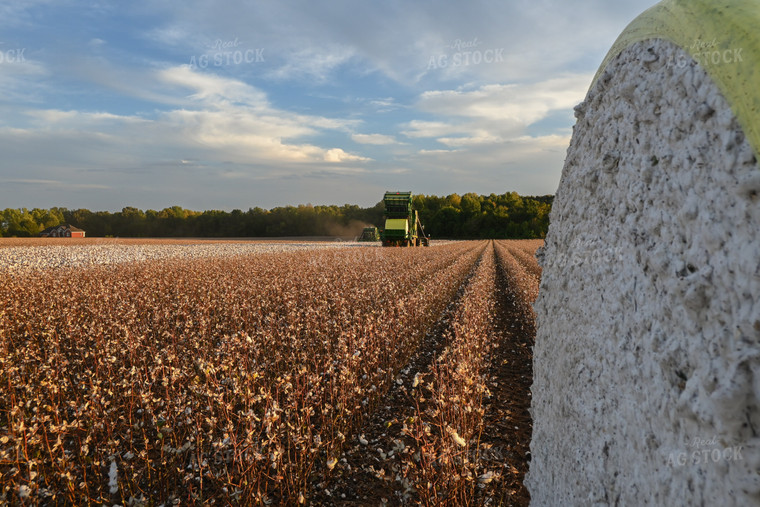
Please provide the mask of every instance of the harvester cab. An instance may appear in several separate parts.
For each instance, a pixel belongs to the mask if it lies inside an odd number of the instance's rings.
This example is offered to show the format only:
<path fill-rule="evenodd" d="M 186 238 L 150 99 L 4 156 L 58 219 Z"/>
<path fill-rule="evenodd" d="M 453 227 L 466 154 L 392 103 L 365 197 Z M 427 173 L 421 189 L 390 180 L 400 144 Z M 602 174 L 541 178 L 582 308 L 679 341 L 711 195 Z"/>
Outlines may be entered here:
<path fill-rule="evenodd" d="M 386 192 L 383 200 L 385 208 L 384 214 L 385 220 L 385 226 L 381 234 L 383 246 L 429 246 L 429 241 L 420 222 L 417 210 L 412 209 L 412 192 Z"/>

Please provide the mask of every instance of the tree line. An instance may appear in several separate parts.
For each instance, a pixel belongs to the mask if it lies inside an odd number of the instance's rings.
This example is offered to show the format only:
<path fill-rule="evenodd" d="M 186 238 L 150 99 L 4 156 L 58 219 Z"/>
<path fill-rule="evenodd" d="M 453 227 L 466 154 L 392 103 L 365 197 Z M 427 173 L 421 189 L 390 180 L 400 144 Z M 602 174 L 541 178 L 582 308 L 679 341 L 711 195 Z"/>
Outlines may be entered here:
<path fill-rule="evenodd" d="M 357 205 L 305 205 L 278 207 L 268 210 L 257 207 L 243 211 L 236 208 L 230 212 L 218 210 L 194 211 L 175 206 L 158 211 L 125 207 L 119 212 L 76 210 L 57 207 L 46 209 L 8 208 L 0 212 L 0 237 L 25 237 L 36 236 L 46 228 L 68 223 L 85 231 L 88 237 L 253 237 L 320 236 L 350 237 L 359 235 L 363 227 L 373 225 L 382 228 L 384 207 L 382 201 L 372 207 L 362 208 Z M 414 195 L 413 203 L 427 234 L 434 238 L 466 239 L 483 238 L 543 238 L 547 232 L 553 196 L 520 196 L 515 191 L 499 195 L 454 194 L 443 197 L 422 195 Z"/>

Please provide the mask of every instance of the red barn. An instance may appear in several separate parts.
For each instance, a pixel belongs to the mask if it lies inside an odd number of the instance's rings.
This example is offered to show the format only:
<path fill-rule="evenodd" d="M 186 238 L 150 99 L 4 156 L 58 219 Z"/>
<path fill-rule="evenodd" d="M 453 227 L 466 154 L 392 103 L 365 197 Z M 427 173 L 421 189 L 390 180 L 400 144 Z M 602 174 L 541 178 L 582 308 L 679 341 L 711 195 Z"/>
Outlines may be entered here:
<path fill-rule="evenodd" d="M 39 234 L 42 237 L 60 237 L 83 238 L 85 237 L 85 231 L 76 227 L 72 226 L 68 224 L 61 225 L 47 228 Z"/>

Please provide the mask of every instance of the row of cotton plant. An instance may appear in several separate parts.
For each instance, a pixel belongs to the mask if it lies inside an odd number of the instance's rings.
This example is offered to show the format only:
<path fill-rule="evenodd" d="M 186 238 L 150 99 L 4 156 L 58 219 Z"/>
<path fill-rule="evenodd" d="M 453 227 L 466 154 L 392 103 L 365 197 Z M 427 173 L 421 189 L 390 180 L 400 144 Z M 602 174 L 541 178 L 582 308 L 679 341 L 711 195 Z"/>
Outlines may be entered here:
<path fill-rule="evenodd" d="M 485 249 L 478 266 L 458 303 L 444 337 L 449 344 L 433 363 L 427 373 L 417 375 L 413 383 L 417 413 L 409 423 L 405 433 L 413 439 L 413 451 L 406 455 L 407 474 L 415 485 L 419 501 L 425 505 L 468 505 L 474 503 L 479 487 L 498 478 L 498 471 L 487 470 L 478 458 L 480 435 L 483 429 L 484 401 L 490 394 L 487 386 L 489 361 L 493 345 L 492 318 L 495 305 L 495 272 L 494 248 L 490 245 Z"/>

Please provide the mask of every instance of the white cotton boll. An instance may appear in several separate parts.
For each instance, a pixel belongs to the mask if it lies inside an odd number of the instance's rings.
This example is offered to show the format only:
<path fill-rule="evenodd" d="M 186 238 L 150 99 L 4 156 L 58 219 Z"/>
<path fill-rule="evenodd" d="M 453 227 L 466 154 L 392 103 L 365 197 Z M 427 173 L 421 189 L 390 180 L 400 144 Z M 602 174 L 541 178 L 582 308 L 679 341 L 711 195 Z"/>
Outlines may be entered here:
<path fill-rule="evenodd" d="M 0 258 L 0 269 L 12 269 L 16 271 L 33 271 L 38 269 L 120 264 L 144 260 L 159 260 L 176 258 L 193 259 L 213 258 L 300 250 L 304 249 L 319 250 L 348 247 L 351 243 L 341 244 L 328 243 L 322 244 L 290 244 L 266 245 L 252 243 L 250 244 L 226 244 L 182 245 L 158 244 L 124 245 L 115 244 L 56 246 L 35 246 L 35 259 L 29 259 L 29 249 L 25 247 L 9 247 L 3 249 L 3 254 Z M 252 338 L 248 336 L 246 341 Z"/>
<path fill-rule="evenodd" d="M 465 447 L 466 445 L 466 441 L 459 435 L 457 431 L 452 428 L 447 428 L 447 432 L 448 432 L 451 438 L 457 445 L 461 447 Z"/>
<path fill-rule="evenodd" d="M 485 473 L 478 477 L 478 479 L 479 483 L 483 484 L 487 484 L 491 482 L 495 477 L 498 477 L 498 474 L 496 474 L 492 471 L 488 471 L 490 472 Z"/>
<path fill-rule="evenodd" d="M 112 495 L 118 492 L 118 468 L 116 462 L 112 461 L 110 466 L 109 473 L 109 490 Z"/>

